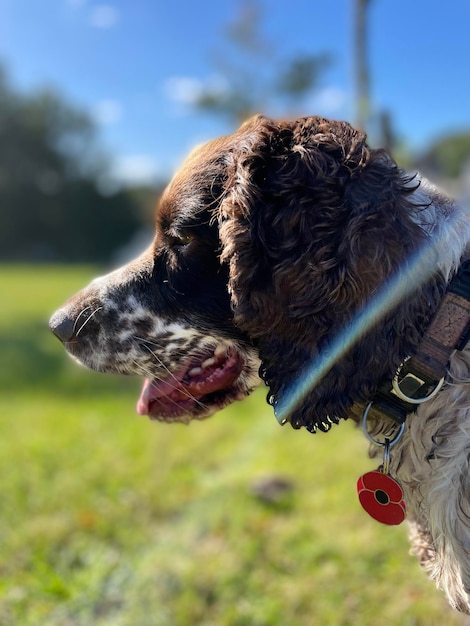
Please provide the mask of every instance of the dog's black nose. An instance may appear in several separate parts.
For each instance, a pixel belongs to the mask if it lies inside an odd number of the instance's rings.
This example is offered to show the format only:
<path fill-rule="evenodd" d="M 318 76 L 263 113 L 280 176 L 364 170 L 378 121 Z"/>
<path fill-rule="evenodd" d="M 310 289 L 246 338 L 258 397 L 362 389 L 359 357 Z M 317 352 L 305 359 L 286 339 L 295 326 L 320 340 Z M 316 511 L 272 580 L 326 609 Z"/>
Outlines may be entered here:
<path fill-rule="evenodd" d="M 60 309 L 51 317 L 49 322 L 49 326 L 54 334 L 63 342 L 67 342 L 71 340 L 74 334 L 75 328 L 75 320 L 70 318 L 65 312 L 64 310 Z"/>

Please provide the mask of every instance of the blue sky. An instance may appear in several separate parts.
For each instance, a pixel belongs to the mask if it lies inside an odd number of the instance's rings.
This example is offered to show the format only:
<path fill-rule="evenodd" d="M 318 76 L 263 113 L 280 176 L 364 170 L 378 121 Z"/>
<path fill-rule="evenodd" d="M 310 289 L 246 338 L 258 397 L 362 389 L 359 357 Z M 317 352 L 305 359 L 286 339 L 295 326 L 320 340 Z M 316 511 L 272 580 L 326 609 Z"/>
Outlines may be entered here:
<path fill-rule="evenodd" d="M 233 129 L 227 121 L 193 112 L 189 103 L 200 86 L 208 81 L 223 85 L 224 77 L 215 70 L 214 59 L 224 48 L 223 30 L 237 15 L 238 0 L 0 0 L 0 61 L 5 62 L 15 87 L 25 90 L 47 85 L 57 88 L 69 99 L 90 112 L 97 122 L 102 143 L 113 159 L 116 174 L 127 180 L 142 180 L 169 174 L 195 144 Z M 373 0 L 370 13 L 371 42 L 370 47 L 373 104 L 379 110 L 386 109 L 392 112 L 396 130 L 416 151 L 443 134 L 464 128 L 470 129 L 470 0 L 427 1 L 423 0 Z M 281 57 L 298 52 L 330 52 L 335 62 L 325 75 L 320 88 L 308 98 L 299 112 L 353 120 L 353 0 L 260 0 L 263 10 L 264 32 L 276 45 L 276 56 Z M 276 108 L 272 102 L 265 112 L 275 114 Z"/>

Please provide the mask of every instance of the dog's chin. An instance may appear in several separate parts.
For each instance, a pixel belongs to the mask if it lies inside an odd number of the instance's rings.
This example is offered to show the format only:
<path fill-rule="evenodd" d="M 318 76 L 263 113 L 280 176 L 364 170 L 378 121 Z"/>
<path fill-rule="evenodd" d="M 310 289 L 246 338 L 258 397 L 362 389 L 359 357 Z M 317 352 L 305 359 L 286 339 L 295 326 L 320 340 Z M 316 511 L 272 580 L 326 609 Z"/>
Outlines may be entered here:
<path fill-rule="evenodd" d="M 146 378 L 137 404 L 137 413 L 158 421 L 187 423 L 194 419 L 200 420 L 208 417 L 235 401 L 243 400 L 260 382 L 258 377 L 254 375 L 253 366 L 250 358 L 231 346 L 220 345 L 208 353 L 206 349 L 203 353 L 188 358 L 174 371 L 161 378 Z"/>

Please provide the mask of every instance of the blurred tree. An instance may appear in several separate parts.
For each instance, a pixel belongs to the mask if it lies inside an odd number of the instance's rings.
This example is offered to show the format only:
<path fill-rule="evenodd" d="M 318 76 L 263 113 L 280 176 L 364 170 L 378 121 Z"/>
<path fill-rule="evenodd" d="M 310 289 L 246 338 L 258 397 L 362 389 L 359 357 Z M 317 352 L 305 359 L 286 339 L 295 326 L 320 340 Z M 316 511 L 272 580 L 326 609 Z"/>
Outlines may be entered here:
<path fill-rule="evenodd" d="M 356 105 L 355 124 L 367 133 L 370 143 L 384 148 L 402 160 L 407 151 L 405 146 L 400 142 L 394 128 L 393 117 L 390 111 L 378 111 L 373 105 L 371 94 L 371 75 L 369 63 L 370 59 L 369 46 L 369 36 L 370 30 L 369 19 L 372 0 L 354 0 L 354 50 L 355 72 L 355 101 Z"/>
<path fill-rule="evenodd" d="M 240 12 L 237 18 L 226 27 L 225 47 L 212 56 L 216 72 L 216 79 L 207 81 L 195 99 L 194 106 L 201 111 L 223 115 L 238 124 L 254 113 L 267 112 L 275 106 L 277 115 L 279 107 L 291 114 L 297 112 L 302 108 L 304 101 L 319 85 L 324 72 L 331 64 L 332 60 L 329 54 L 299 54 L 289 58 L 275 58 L 279 49 L 262 34 L 262 12 L 258 0 L 243 0 L 240 5 Z"/>
<path fill-rule="evenodd" d="M 459 178 L 466 171 L 470 165 L 470 131 L 464 131 L 451 134 L 432 143 L 419 160 L 419 167 L 427 171 L 440 178 L 455 179 Z"/>
<path fill-rule="evenodd" d="M 372 0 L 355 0 L 354 41 L 355 74 L 356 92 L 356 123 L 359 128 L 365 130 L 370 122 L 370 85 L 368 55 L 368 30 L 367 25 L 368 9 Z"/>
<path fill-rule="evenodd" d="M 30 260 L 105 261 L 116 248 L 128 240 L 140 224 L 135 204 L 127 192 L 121 191 L 107 195 L 100 192 L 99 178 L 106 172 L 106 163 L 96 148 L 94 128 L 89 117 L 63 100 L 59 95 L 47 90 L 26 94 L 17 93 L 9 83 L 5 71 L 0 69 L 0 260 Z"/>

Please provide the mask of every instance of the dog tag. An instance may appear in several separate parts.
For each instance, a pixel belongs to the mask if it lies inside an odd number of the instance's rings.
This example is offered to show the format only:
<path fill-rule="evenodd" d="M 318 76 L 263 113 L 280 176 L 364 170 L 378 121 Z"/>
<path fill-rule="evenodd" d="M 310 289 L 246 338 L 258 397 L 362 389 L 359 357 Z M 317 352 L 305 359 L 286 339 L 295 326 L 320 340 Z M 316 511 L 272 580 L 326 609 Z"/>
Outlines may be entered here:
<path fill-rule="evenodd" d="M 377 521 L 387 525 L 397 525 L 403 522 L 406 516 L 406 507 L 403 498 L 403 492 L 401 487 L 397 481 L 390 476 L 379 470 L 368 472 L 359 478 L 357 484 L 357 491 L 360 503 L 366 512 Z"/>

